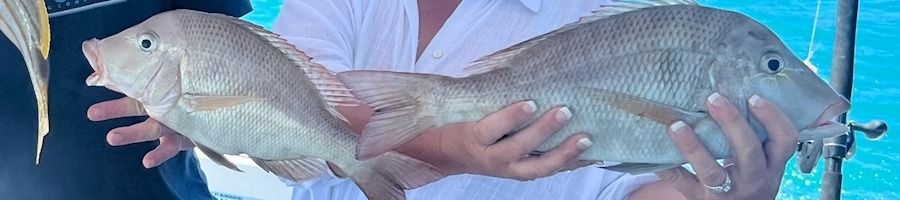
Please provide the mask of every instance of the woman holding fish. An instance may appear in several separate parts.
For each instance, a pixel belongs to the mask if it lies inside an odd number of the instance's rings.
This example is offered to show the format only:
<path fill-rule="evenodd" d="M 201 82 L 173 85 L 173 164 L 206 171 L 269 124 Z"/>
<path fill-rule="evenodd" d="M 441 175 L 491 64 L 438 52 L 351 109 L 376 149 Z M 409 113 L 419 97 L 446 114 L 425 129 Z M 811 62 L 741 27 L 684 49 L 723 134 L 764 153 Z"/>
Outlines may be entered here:
<path fill-rule="evenodd" d="M 821 138 L 841 131 L 827 120 L 846 111 L 846 103 L 815 76 L 763 26 L 738 14 L 706 8 L 679 1 L 647 1 L 642 4 L 585 1 L 570 5 L 526 0 L 487 2 L 433 1 L 403 2 L 349 2 L 287 1 L 276 31 L 332 71 L 344 71 L 337 75 L 367 107 L 339 107 L 340 114 L 362 135 L 356 152 L 359 159 L 372 159 L 392 149 L 431 164 L 450 177 L 409 191 L 410 199 L 651 199 L 685 197 L 689 199 L 770 199 L 776 196 L 786 163 L 799 139 Z M 185 139 L 152 120 L 140 125 L 118 130 L 125 143 L 161 139 L 161 148 L 173 153 Z M 314 180 L 309 188 L 298 188 L 298 197 L 359 199 L 364 197 L 351 181 L 336 180 L 336 184 L 327 176 Z M 144 114 L 139 102 L 128 98 L 96 105 L 91 109 L 103 119 Z M 104 66 L 96 66 L 98 74 L 88 80 L 91 85 L 114 87 Z M 104 63 L 102 48 L 94 41 L 86 44 L 86 54 L 93 63 Z M 144 164 L 151 167 L 165 160 L 171 153 L 145 158 Z M 351 70 L 368 69 L 444 74 L 448 76 Z M 566 24 L 594 10 L 601 10 L 575 24 Z M 685 161 L 691 164 L 697 175 L 678 166 Z M 790 102 L 807 96 L 815 97 L 801 105 Z M 473 61 L 464 79 L 462 66 Z M 255 99 L 243 98 L 227 104 L 238 104 Z M 583 130 L 613 130 L 602 134 Z M 722 166 L 715 158 L 729 158 Z M 490 177 L 524 180 L 541 179 L 525 182 Z M 567 173 L 556 173 L 563 169 L 576 169 Z M 602 122 L 611 129 L 594 126 Z M 612 67 L 631 64 L 635 68 Z M 598 167 L 585 167 L 599 161 Z"/>

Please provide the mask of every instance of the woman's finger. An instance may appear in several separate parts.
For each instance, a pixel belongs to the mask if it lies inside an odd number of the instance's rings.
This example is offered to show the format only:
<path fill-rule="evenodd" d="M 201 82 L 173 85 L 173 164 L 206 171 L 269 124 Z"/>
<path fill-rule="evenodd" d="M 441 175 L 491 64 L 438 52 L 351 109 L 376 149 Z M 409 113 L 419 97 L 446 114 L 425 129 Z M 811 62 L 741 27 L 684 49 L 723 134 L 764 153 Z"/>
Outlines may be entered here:
<path fill-rule="evenodd" d="M 159 138 L 159 145 L 154 149 L 149 152 L 144 156 L 143 163 L 146 169 L 152 168 L 157 166 L 172 158 L 177 155 L 180 151 L 181 147 L 185 141 L 185 137 L 175 134 L 169 133 L 164 136 Z"/>
<path fill-rule="evenodd" d="M 772 103 L 755 95 L 749 99 L 751 111 L 754 115 L 756 119 L 760 121 L 765 127 L 769 139 L 764 143 L 765 147 L 766 157 L 770 168 L 775 167 L 783 168 L 785 164 L 796 148 L 797 138 L 797 133 L 793 125 L 782 112 L 775 107 Z"/>
<path fill-rule="evenodd" d="M 509 171 L 510 178 L 514 178 L 520 180 L 530 180 L 551 175 L 561 170 L 569 163 L 588 148 L 593 145 L 588 135 L 583 133 L 572 135 L 555 148 L 548 152 L 539 156 L 532 156 L 526 157 L 517 162 L 511 163 Z"/>
<path fill-rule="evenodd" d="M 710 116 L 715 120 L 722 129 L 731 147 L 736 165 L 742 168 L 749 169 L 757 165 L 765 159 L 761 143 L 757 135 L 749 125 L 746 120 L 729 100 L 717 93 L 714 93 L 708 97 L 707 105 L 709 109 Z"/>
<path fill-rule="evenodd" d="M 93 105 L 88 109 L 87 114 L 88 118 L 93 121 L 99 121 L 111 119 L 116 118 L 138 116 L 142 116 L 147 115 L 143 108 L 141 104 L 137 101 L 133 99 L 128 97 L 118 99 L 102 102 Z"/>
<path fill-rule="evenodd" d="M 682 194 L 689 199 L 699 199 L 706 192 L 701 189 L 702 187 L 694 174 L 679 166 L 678 167 L 656 172 L 657 176 L 664 182 L 668 183 L 678 191 Z"/>
<path fill-rule="evenodd" d="M 166 134 L 172 134 L 176 132 L 164 126 L 160 123 L 152 119 L 148 119 L 143 122 L 125 127 L 121 127 L 111 130 L 107 135 L 107 140 L 110 145 L 117 146 L 156 140 Z"/>
<path fill-rule="evenodd" d="M 480 133 L 475 136 L 479 143 L 486 146 L 493 144 L 500 138 L 526 123 L 532 118 L 532 114 L 536 111 L 537 107 L 534 101 L 525 101 L 523 102 L 515 103 L 485 117 L 477 122 L 475 126 L 475 132 Z"/>
<path fill-rule="evenodd" d="M 670 126 L 668 132 L 677 148 L 691 165 L 699 178 L 700 183 L 710 186 L 721 185 L 725 180 L 725 173 L 724 169 L 714 158 L 711 154 L 698 139 L 692 129 L 685 123 L 681 121 L 677 121 Z"/>
<path fill-rule="evenodd" d="M 560 107 L 562 108 L 552 109 L 527 127 L 517 132 L 508 138 L 498 142 L 497 144 L 491 145 L 489 150 L 511 155 L 525 155 L 531 152 L 545 142 L 550 137 L 563 127 L 564 123 L 572 117 L 572 112 L 566 107 Z"/>

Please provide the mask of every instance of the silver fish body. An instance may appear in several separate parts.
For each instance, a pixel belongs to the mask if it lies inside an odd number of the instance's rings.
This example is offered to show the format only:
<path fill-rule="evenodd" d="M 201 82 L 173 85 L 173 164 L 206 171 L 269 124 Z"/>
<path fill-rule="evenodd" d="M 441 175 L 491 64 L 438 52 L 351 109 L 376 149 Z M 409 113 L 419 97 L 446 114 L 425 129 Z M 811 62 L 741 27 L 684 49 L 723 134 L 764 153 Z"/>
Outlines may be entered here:
<path fill-rule="evenodd" d="M 48 98 L 47 91 L 49 79 L 49 64 L 47 60 L 49 55 L 50 32 L 49 27 L 49 17 L 43 0 L 3 0 L 0 4 L 0 30 L 20 51 L 25 61 L 28 70 L 36 100 L 38 119 L 37 135 L 36 164 L 40 162 L 40 156 L 44 137 L 49 133 Z"/>
<path fill-rule="evenodd" d="M 562 129 L 539 147 L 538 152 L 549 151 L 570 135 L 580 132 L 590 133 L 594 144 L 578 158 L 584 160 L 621 162 L 626 165 L 611 169 L 627 172 L 649 172 L 680 165 L 685 162 L 666 132 L 667 126 L 677 121 L 684 121 L 693 127 L 704 144 L 716 158 L 730 158 L 729 145 L 720 128 L 707 114 L 705 104 L 708 96 L 716 91 L 736 104 L 742 114 L 750 117 L 746 101 L 754 94 L 776 103 L 802 132 L 800 138 L 819 138 L 844 133 L 846 128 L 825 121 L 848 110 L 848 103 L 797 59 L 769 29 L 746 16 L 737 13 L 694 5 L 665 5 L 646 7 L 642 4 L 621 3 L 607 8 L 578 22 L 503 50 L 474 62 L 469 68 L 473 75 L 461 79 L 434 75 L 371 71 L 351 71 L 337 74 L 358 98 L 377 110 L 366 128 L 358 150 L 361 157 L 375 156 L 408 140 L 424 129 L 457 122 L 475 121 L 516 101 L 535 100 L 539 113 L 561 105 L 569 106 L 575 115 Z M 767 137 L 763 128 L 754 118 L 750 121 L 761 140 Z M 668 1 L 648 1 L 664 4 Z"/>
<path fill-rule="evenodd" d="M 355 158 L 356 135 L 345 125 L 335 106 L 353 104 L 355 100 L 332 74 L 281 38 L 257 26 L 228 16 L 185 10 L 177 10 L 159 14 L 138 25 L 105 39 L 84 42 L 84 51 L 96 72 L 88 78 L 87 83 L 94 86 L 105 86 L 141 101 L 150 116 L 195 142 L 202 151 L 221 164 L 237 170 L 235 166 L 223 158 L 220 154 L 245 154 L 253 158 L 263 168 L 283 177 L 296 180 L 314 178 L 330 167 L 338 175 L 351 177 L 371 199 L 403 199 L 402 189 L 417 187 L 440 177 L 436 169 L 427 164 L 394 152 L 371 160 L 360 161 Z M 328 160 L 329 165 L 325 166 L 314 159 Z"/>

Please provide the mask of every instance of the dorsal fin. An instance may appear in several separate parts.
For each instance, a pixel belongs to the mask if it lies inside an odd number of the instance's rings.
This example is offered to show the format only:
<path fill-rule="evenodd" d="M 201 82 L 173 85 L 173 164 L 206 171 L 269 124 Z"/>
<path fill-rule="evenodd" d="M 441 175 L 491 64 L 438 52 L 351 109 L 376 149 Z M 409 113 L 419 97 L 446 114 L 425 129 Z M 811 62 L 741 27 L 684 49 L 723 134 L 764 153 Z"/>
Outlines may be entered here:
<path fill-rule="evenodd" d="M 329 106 L 325 109 L 334 116 L 348 123 L 348 119 L 336 110 L 335 106 L 357 106 L 358 102 L 354 96 L 350 93 L 348 88 L 329 70 L 320 64 L 312 62 L 310 57 L 277 34 L 269 31 L 260 26 L 240 19 L 225 15 L 217 14 L 212 15 L 220 16 L 257 34 L 268 41 L 304 71 L 306 75 L 318 90 L 321 98 Z"/>
<path fill-rule="evenodd" d="M 695 1 L 691 0 L 612 0 L 609 4 L 603 5 L 598 9 L 592 12 L 592 15 L 583 17 L 577 21 L 563 26 L 553 31 L 538 36 L 512 46 L 498 51 L 489 55 L 476 60 L 464 69 L 468 75 L 473 75 L 480 74 L 498 69 L 508 67 L 504 64 L 516 55 L 530 48 L 544 40 L 553 36 L 569 31 L 586 24 L 605 18 L 623 13 L 650 7 L 673 5 L 698 5 Z"/>

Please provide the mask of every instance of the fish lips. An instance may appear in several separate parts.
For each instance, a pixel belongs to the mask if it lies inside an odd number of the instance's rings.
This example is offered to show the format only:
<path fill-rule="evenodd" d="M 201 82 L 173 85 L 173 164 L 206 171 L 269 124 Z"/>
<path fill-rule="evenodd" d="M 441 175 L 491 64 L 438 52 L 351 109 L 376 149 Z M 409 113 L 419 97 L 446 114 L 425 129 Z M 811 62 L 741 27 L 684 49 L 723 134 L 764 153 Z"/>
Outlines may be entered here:
<path fill-rule="evenodd" d="M 84 42 L 83 41 L 82 48 L 83 53 L 89 64 L 94 71 L 91 75 L 88 76 L 85 82 L 89 86 L 97 86 L 106 87 L 109 89 L 119 92 L 121 92 L 111 84 L 109 84 L 108 73 L 106 73 L 105 67 L 99 50 L 99 46 L 100 40 L 95 38 Z"/>
<path fill-rule="evenodd" d="M 849 111 L 850 104 L 847 100 L 843 100 L 836 103 L 829 105 L 816 121 L 804 128 L 804 130 L 828 133 L 824 135 L 828 135 L 831 137 L 846 133 L 850 130 L 846 125 L 835 122 L 834 118 L 840 115 Z"/>

